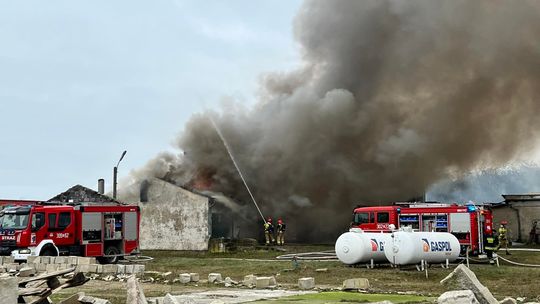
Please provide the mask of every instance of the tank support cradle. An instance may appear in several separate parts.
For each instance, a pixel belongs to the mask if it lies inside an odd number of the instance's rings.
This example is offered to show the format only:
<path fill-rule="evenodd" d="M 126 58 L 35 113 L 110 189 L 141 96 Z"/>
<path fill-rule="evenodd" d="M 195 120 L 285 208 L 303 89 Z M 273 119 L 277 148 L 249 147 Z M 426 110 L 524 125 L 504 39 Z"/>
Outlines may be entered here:
<path fill-rule="evenodd" d="M 368 264 L 366 264 L 367 269 L 373 269 L 375 265 L 374 262 L 374 260 L 372 259 L 370 259 L 370 263 Z"/>
<path fill-rule="evenodd" d="M 441 267 L 447 269 L 449 268 L 449 261 L 450 260 L 446 259 L 445 264 L 441 264 Z"/>
<path fill-rule="evenodd" d="M 426 278 L 428 278 L 428 264 L 425 260 L 421 260 L 420 265 L 417 264 L 416 267 L 418 271 L 425 271 Z"/>

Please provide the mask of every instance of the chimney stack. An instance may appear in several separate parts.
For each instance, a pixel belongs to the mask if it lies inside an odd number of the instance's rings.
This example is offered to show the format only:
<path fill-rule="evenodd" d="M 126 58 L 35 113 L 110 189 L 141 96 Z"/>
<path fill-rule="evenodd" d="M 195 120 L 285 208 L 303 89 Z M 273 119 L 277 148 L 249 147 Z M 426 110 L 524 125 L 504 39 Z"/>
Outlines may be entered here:
<path fill-rule="evenodd" d="M 102 179 L 98 179 L 98 193 L 100 194 L 104 194 L 104 183 L 105 183 L 104 179 L 100 178 Z"/>

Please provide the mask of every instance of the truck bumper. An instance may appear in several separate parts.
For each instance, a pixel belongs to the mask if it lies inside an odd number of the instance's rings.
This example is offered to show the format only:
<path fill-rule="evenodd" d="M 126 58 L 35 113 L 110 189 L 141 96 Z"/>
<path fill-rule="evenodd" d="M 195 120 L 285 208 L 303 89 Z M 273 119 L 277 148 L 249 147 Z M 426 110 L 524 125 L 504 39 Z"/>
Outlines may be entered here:
<path fill-rule="evenodd" d="M 20 253 L 18 249 L 17 250 L 13 250 L 11 253 L 11 255 L 15 261 L 27 261 L 27 258 L 30 256 L 32 256 L 32 252 L 30 253 L 25 253 L 27 254 Z"/>

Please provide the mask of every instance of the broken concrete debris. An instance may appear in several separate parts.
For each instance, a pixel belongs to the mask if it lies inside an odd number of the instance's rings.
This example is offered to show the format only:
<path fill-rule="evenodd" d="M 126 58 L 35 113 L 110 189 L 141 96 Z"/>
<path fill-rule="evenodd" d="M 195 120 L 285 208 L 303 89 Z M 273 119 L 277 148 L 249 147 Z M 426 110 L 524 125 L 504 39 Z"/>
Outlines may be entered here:
<path fill-rule="evenodd" d="M 342 290 L 367 290 L 371 287 L 370 286 L 368 279 L 364 278 L 355 278 L 351 279 L 344 280 L 342 286 Z"/>
<path fill-rule="evenodd" d="M 183 273 L 179 275 L 179 282 L 185 284 L 191 282 L 191 275 L 188 273 Z"/>
<path fill-rule="evenodd" d="M 18 294 L 17 289 L 17 279 L 14 277 L 7 276 L 9 277 L 1 277 L 0 280 L 0 303 L 17 303 Z"/>
<path fill-rule="evenodd" d="M 256 284 L 256 276 L 252 274 L 244 276 L 243 284 L 246 286 L 250 287 L 254 287 Z"/>
<path fill-rule="evenodd" d="M 444 293 L 438 297 L 437 302 L 439 304 L 477 304 L 479 303 L 476 298 L 474 294 L 471 290 L 455 290 L 453 291 L 449 291 Z"/>
<path fill-rule="evenodd" d="M 516 304 L 517 302 L 517 300 L 513 298 L 509 297 L 504 298 L 501 302 L 500 300 L 499 304 Z"/>
<path fill-rule="evenodd" d="M 19 280 L 13 289 L 16 293 L 16 300 L 13 302 L 8 301 L 4 303 L 34 303 L 44 304 L 51 303 L 49 296 L 59 290 L 82 285 L 89 280 L 82 272 L 76 272 L 76 267 L 70 268 L 49 273 L 45 273 L 32 277 L 27 277 L 19 276 Z M 83 294 L 76 294 L 61 302 L 64 304 L 78 304 L 82 303 L 103 304 L 109 304 L 111 303 L 107 300 L 86 296 Z M 10 278 L 15 280 L 15 277 Z"/>
<path fill-rule="evenodd" d="M 41 272 L 55 272 L 55 271 L 68 269 L 74 267 L 76 272 L 103 274 L 116 274 L 118 275 L 125 274 L 129 275 L 134 274 L 143 274 L 145 269 L 144 265 L 131 264 L 127 265 L 121 264 L 109 264 L 105 265 L 97 264 L 96 259 L 92 257 L 76 257 L 78 256 L 54 257 L 41 256 L 35 257 L 29 257 L 26 263 L 20 264 L 14 261 L 12 257 L 8 256 L 0 256 L 0 272 L 16 273 L 17 271 L 19 276 L 31 276 Z"/>
<path fill-rule="evenodd" d="M 312 277 L 304 277 L 306 278 L 302 278 L 298 279 L 298 285 L 299 289 L 303 290 L 307 290 L 312 289 L 315 287 L 315 279 Z"/>
<path fill-rule="evenodd" d="M 220 273 L 210 273 L 208 276 L 208 282 L 211 283 L 221 283 L 222 281 L 222 277 Z"/>
<path fill-rule="evenodd" d="M 126 284 L 127 288 L 127 303 L 134 304 L 147 304 L 147 301 L 143 290 L 140 286 L 135 276 L 130 276 L 128 279 Z"/>
<path fill-rule="evenodd" d="M 256 288 L 260 289 L 269 288 L 273 288 L 277 287 L 277 283 L 275 277 L 273 276 L 270 276 L 266 277 L 256 277 Z"/>
<path fill-rule="evenodd" d="M 488 288 L 481 284 L 474 273 L 468 268 L 464 264 L 460 264 L 445 278 L 441 280 L 441 284 L 444 284 L 452 280 L 456 281 L 461 288 L 471 290 L 480 304 L 497 304 L 499 303 L 491 293 Z"/>

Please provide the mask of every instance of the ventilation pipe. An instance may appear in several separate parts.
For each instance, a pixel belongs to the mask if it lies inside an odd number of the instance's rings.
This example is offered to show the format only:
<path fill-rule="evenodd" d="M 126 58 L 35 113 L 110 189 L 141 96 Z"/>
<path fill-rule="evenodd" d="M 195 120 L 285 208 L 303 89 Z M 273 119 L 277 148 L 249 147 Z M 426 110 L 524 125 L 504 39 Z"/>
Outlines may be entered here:
<path fill-rule="evenodd" d="M 104 183 L 105 183 L 104 179 L 100 178 L 102 179 L 98 179 L 98 193 L 100 194 L 104 194 Z"/>

